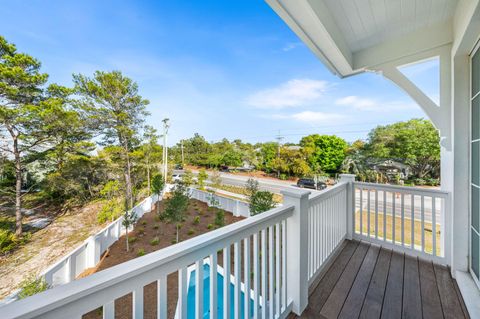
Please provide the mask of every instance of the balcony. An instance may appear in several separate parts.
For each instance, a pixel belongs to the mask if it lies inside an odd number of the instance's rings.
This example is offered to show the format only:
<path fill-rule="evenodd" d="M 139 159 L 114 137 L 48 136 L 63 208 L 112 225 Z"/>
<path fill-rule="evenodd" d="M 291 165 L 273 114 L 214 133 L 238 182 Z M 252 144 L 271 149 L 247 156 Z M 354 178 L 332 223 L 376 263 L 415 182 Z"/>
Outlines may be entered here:
<path fill-rule="evenodd" d="M 303 317 L 352 318 L 363 316 L 392 318 L 393 314 L 432 315 L 460 318 L 467 315 L 462 308 L 463 302 L 448 269 L 451 253 L 450 248 L 451 233 L 444 223 L 450 215 L 449 207 L 450 193 L 437 190 L 403 187 L 355 182 L 352 176 L 344 175 L 336 186 L 313 195 L 308 190 L 284 190 L 283 206 L 152 253 L 6 306 L 0 309 L 4 318 L 80 318 L 93 310 L 97 317 L 114 318 L 119 297 L 129 296 L 131 318 L 205 318 L 286 318 L 300 313 Z M 143 297 L 146 288 L 155 289 L 155 300 Z M 172 300 L 176 307 L 172 309 Z"/>

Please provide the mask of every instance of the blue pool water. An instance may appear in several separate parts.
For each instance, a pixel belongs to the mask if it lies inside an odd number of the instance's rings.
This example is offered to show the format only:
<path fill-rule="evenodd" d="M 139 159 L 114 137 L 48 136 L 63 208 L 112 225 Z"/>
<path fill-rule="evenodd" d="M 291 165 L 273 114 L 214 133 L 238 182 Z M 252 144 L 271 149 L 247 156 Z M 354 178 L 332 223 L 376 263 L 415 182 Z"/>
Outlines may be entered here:
<path fill-rule="evenodd" d="M 204 311 L 203 318 L 209 318 L 210 314 L 210 265 L 204 263 L 203 295 L 203 309 Z M 195 319 L 195 288 L 196 272 L 194 269 L 190 275 L 187 294 L 187 310 L 188 308 L 187 318 Z M 220 273 L 217 273 L 217 298 L 218 302 L 217 309 L 218 319 L 223 318 L 223 302 L 224 288 L 223 284 L 224 278 Z M 230 283 L 229 287 L 230 291 L 230 299 L 231 309 L 229 318 L 234 318 L 234 284 Z M 242 290 L 240 300 L 240 308 L 241 312 L 240 317 L 244 318 L 244 293 Z M 253 316 L 253 299 L 251 299 L 250 314 L 249 318 Z"/>

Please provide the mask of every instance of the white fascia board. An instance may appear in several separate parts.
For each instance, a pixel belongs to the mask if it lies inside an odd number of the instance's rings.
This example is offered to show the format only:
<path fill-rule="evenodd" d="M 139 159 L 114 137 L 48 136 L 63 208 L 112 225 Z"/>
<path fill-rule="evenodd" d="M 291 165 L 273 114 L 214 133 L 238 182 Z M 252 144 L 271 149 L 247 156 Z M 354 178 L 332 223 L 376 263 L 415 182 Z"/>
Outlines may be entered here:
<path fill-rule="evenodd" d="M 365 69 L 374 70 L 380 65 L 392 63 L 402 60 L 411 56 L 417 56 L 421 53 L 425 52 L 430 52 L 434 49 L 444 46 L 452 42 L 453 38 L 452 25 L 452 21 L 448 21 L 433 26 L 414 31 L 407 35 L 391 39 L 372 47 L 361 50 L 353 54 L 353 66 L 354 70 L 361 70 Z"/>
<path fill-rule="evenodd" d="M 334 22 L 328 9 L 322 0 L 317 0 L 314 2 L 315 8 L 313 8 L 309 0 L 265 0 L 269 5 L 311 50 L 327 67 L 331 72 L 341 77 L 344 77 L 355 73 L 352 67 L 352 55 L 340 31 Z"/>

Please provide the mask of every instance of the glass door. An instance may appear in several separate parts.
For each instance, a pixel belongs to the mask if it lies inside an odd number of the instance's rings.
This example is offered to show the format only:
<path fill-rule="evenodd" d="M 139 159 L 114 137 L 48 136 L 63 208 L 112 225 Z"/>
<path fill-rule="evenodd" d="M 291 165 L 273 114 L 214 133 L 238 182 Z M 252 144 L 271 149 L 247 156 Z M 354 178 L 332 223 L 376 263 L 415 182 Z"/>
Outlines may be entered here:
<path fill-rule="evenodd" d="M 472 53 L 471 60 L 471 128 L 470 150 L 471 154 L 470 165 L 470 181 L 471 185 L 470 208 L 470 251 L 469 255 L 470 271 L 475 278 L 479 283 L 480 273 L 480 225 L 480 52 L 478 48 Z"/>

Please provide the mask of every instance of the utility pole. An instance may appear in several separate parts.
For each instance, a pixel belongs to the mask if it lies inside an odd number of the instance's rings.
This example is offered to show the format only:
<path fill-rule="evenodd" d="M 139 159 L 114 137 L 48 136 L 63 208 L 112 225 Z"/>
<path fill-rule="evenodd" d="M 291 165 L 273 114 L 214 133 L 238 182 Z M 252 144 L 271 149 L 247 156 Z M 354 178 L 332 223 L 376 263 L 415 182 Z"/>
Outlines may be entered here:
<path fill-rule="evenodd" d="M 183 140 L 181 140 L 181 153 L 182 167 L 184 166 L 184 147 Z"/>
<path fill-rule="evenodd" d="M 280 152 L 281 144 L 284 138 L 280 133 L 280 129 L 276 138 L 278 146 L 277 149 L 277 159 L 280 159 Z M 280 172 L 277 168 L 277 178 L 280 178 Z"/>
<path fill-rule="evenodd" d="M 163 125 L 163 172 L 165 183 L 166 184 L 167 183 L 168 165 L 168 155 L 167 136 L 169 127 L 170 127 L 168 118 L 162 119 Z"/>

